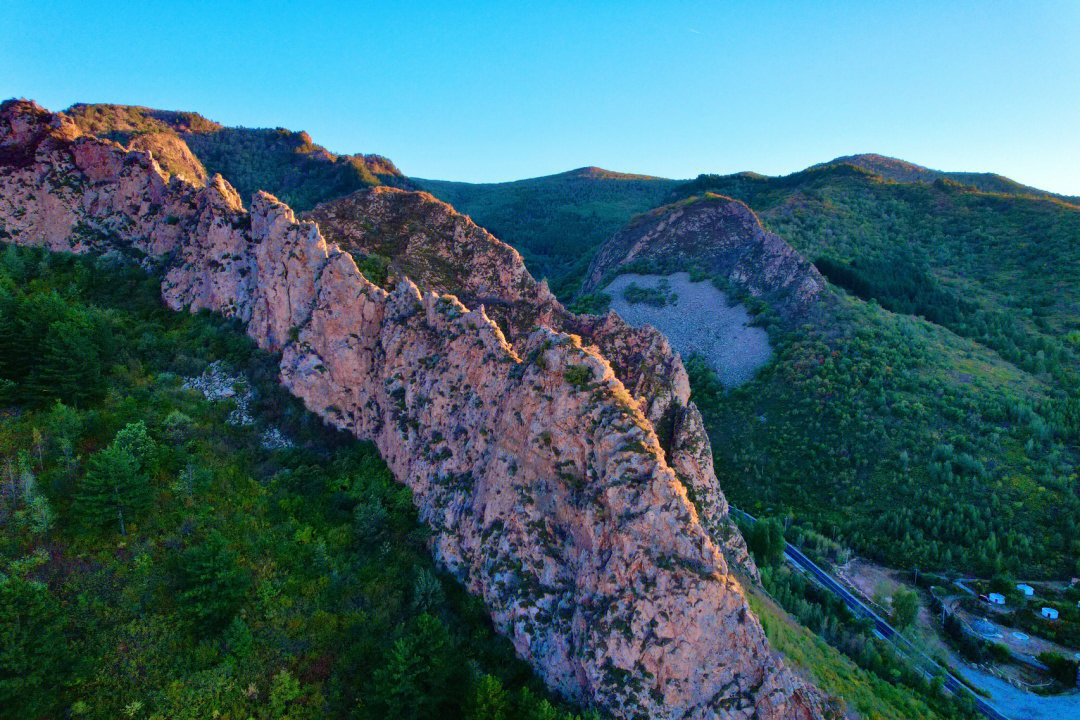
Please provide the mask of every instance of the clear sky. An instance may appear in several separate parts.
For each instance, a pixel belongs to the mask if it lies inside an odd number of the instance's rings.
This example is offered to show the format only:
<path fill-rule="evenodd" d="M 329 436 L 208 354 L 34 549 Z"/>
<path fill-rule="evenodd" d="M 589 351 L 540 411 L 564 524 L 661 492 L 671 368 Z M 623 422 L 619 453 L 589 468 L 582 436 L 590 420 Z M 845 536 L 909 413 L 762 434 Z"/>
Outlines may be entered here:
<path fill-rule="evenodd" d="M 27 96 L 54 110 L 79 102 L 110 102 L 195 111 L 225 124 L 303 129 L 334 152 L 376 152 L 390 157 L 408 175 L 443 179 L 497 181 L 554 173 L 586 165 L 673 177 L 749 170 L 780 175 L 844 154 L 875 151 L 939 169 L 1000 172 L 1022 182 L 1062 193 L 1080 194 L 1080 1 L 1030 2 L 632 2 L 465 3 L 385 2 L 211 2 L 0 0 L 0 96 Z"/>

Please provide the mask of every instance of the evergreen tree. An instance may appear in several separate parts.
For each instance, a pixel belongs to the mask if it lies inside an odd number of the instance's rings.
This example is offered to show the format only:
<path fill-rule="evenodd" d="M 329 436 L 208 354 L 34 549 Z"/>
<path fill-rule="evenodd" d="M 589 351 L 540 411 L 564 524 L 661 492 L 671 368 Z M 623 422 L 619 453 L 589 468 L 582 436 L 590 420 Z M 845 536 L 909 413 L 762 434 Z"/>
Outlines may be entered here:
<path fill-rule="evenodd" d="M 131 454 L 138 464 L 140 472 L 146 470 L 151 456 L 155 448 L 155 444 L 148 434 L 146 426 L 142 420 L 134 423 L 129 423 L 116 434 L 113 445 Z"/>
<path fill-rule="evenodd" d="M 777 565 L 782 561 L 785 547 L 784 529 L 780 522 L 774 519 L 756 521 L 746 534 L 747 545 L 760 565 L 767 566 Z"/>
<path fill-rule="evenodd" d="M 249 583 L 247 575 L 237 564 L 235 555 L 228 549 L 225 539 L 220 533 L 214 532 L 207 540 L 186 550 L 179 558 L 179 600 L 183 611 L 196 626 L 216 631 L 230 623 L 244 598 Z"/>
<path fill-rule="evenodd" d="M 116 521 L 122 535 L 126 535 L 126 519 L 145 509 L 149 501 L 149 490 L 145 477 L 139 472 L 139 463 L 131 453 L 114 444 L 90 457 L 87 471 L 78 484 L 74 496 L 74 509 L 87 526 L 102 527 Z"/>
<path fill-rule="evenodd" d="M 96 341 L 100 331 L 85 316 L 57 322 L 50 325 L 41 343 L 40 354 L 28 382 L 36 401 L 51 398 L 57 398 L 76 405 L 84 405 L 89 401 L 100 396 L 104 390 L 104 373 L 101 352 L 103 348 Z"/>
<path fill-rule="evenodd" d="M 59 605 L 43 584 L 16 577 L 2 577 L 0 581 L 0 716 L 7 717 L 7 711 L 18 708 L 18 716 L 30 718 L 50 716 L 56 703 L 56 685 L 66 677 L 69 654 L 67 641 L 62 632 L 62 617 Z"/>
<path fill-rule="evenodd" d="M 489 674 L 484 674 L 479 680 L 473 694 L 468 716 L 472 720 L 507 720 L 509 713 L 507 694 L 498 678 Z"/>
<path fill-rule="evenodd" d="M 391 717 L 410 720 L 450 716 L 462 679 L 448 630 L 441 621 L 426 613 L 419 616 L 408 631 L 394 643 L 382 667 L 377 670 L 374 679 L 374 691 L 365 707 L 370 718 Z"/>

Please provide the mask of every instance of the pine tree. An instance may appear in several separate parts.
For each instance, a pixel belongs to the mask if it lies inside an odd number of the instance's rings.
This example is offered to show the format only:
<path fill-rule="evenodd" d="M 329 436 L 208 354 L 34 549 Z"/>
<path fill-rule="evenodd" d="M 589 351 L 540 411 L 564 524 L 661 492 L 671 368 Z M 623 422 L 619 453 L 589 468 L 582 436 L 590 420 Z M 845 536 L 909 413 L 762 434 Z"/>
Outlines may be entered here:
<path fill-rule="evenodd" d="M 79 483 L 74 494 L 74 508 L 87 526 L 102 527 L 116 521 L 122 535 L 126 535 L 125 517 L 129 519 L 147 506 L 149 499 L 149 491 L 145 477 L 139 472 L 139 463 L 132 454 L 114 444 L 90 457 L 87 471 Z"/>
<path fill-rule="evenodd" d="M 20 346 L 20 335 L 18 324 L 18 300 L 10 293 L 5 290 L 0 293 L 0 377 L 14 383 L 19 364 L 24 355 L 24 350 Z"/>
<path fill-rule="evenodd" d="M 78 318 L 56 322 L 50 325 L 41 344 L 40 354 L 35 367 L 31 370 L 28 384 L 36 400 L 55 398 L 80 406 L 101 395 L 104 389 L 103 363 L 95 337 L 97 329 L 85 318 Z"/>
<path fill-rule="evenodd" d="M 460 674 L 450 636 L 444 624 L 436 618 L 425 613 L 420 615 L 405 634 L 396 641 L 382 666 L 375 672 L 373 693 L 364 700 L 368 717 L 393 717 L 405 720 L 448 716 L 459 690 Z"/>
<path fill-rule="evenodd" d="M 113 445 L 128 452 L 136 459 L 140 471 L 145 471 L 151 456 L 155 448 L 155 444 L 148 434 L 146 426 L 142 420 L 134 423 L 129 423 L 116 434 Z"/>
<path fill-rule="evenodd" d="M 215 532 L 205 541 L 186 550 L 179 558 L 179 597 L 183 610 L 197 626 L 217 630 L 227 625 L 231 621 L 244 597 L 249 583 L 247 575 L 237 564 L 235 555 L 227 548 L 226 541 L 220 533 Z"/>
<path fill-rule="evenodd" d="M 484 674 L 478 681 L 469 706 L 467 717 L 471 720 L 508 720 L 509 711 L 507 694 L 498 678 L 489 674 Z"/>
<path fill-rule="evenodd" d="M 0 577 L 0 716 L 6 716 L 6 710 L 18 709 L 18 717 L 39 717 L 54 716 L 57 695 L 55 691 L 57 680 L 66 677 L 69 652 L 62 630 L 62 615 L 58 604 L 43 584 L 16 577 Z"/>

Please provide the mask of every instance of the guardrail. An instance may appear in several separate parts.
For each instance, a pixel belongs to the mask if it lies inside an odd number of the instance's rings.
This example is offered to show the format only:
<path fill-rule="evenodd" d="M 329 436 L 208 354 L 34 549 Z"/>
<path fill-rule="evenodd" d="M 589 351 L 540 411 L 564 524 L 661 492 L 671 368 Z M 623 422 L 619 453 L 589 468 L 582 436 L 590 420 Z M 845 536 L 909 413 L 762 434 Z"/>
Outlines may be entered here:
<path fill-rule="evenodd" d="M 990 720 L 1013 720 L 1001 712 L 989 702 L 975 693 L 948 669 L 918 649 L 886 621 L 793 545 L 785 541 L 785 557 L 787 561 L 808 572 L 823 586 L 841 598 L 855 616 L 871 620 L 877 632 L 929 679 L 938 676 L 944 678 L 944 687 L 953 694 L 964 693 L 971 697 L 978 711 Z M 758 521 L 755 517 L 732 506 L 730 511 L 752 523 Z"/>

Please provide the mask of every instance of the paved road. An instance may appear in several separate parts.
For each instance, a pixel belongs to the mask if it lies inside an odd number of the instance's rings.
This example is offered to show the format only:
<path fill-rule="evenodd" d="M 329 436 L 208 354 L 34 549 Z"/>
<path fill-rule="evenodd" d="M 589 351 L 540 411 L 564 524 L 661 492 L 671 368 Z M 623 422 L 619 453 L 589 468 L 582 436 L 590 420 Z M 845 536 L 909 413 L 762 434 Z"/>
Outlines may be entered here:
<path fill-rule="evenodd" d="M 896 649 L 912 660 L 918 659 L 922 662 L 913 662 L 928 678 L 938 674 L 944 678 L 944 687 L 954 694 L 962 692 L 968 694 L 973 700 L 977 709 L 990 720 L 1012 720 L 983 698 L 975 694 L 954 675 L 949 668 L 945 668 L 914 647 L 911 643 L 876 613 L 831 576 L 814 563 L 792 544 L 785 542 L 785 556 L 789 562 L 811 574 L 825 587 L 841 598 L 852 612 L 858 617 L 871 619 L 876 631 L 885 639 L 891 642 Z M 756 522 L 756 518 L 733 507 L 731 511 L 751 522 Z M 928 665 L 935 671 L 932 673 L 925 669 L 924 665 Z"/>

